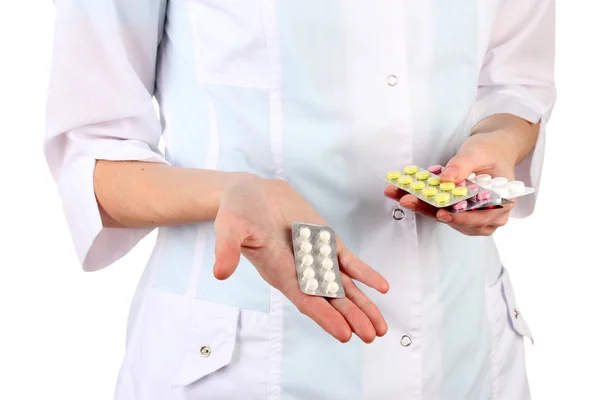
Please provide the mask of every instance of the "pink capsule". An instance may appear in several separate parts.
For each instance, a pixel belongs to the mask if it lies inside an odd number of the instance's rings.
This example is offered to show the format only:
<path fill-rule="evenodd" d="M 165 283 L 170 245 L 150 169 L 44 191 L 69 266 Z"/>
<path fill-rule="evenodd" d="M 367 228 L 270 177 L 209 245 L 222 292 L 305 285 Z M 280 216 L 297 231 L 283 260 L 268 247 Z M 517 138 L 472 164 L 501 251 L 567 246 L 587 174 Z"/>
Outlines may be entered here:
<path fill-rule="evenodd" d="M 468 203 L 465 199 L 464 201 L 461 201 L 453 205 L 453 209 L 456 211 L 461 211 L 466 209 L 468 205 Z"/>
<path fill-rule="evenodd" d="M 472 184 L 468 186 L 468 190 L 476 192 L 480 191 L 479 190 L 479 186 L 475 184 Z"/>
<path fill-rule="evenodd" d="M 482 201 L 490 200 L 492 196 L 492 195 L 490 191 L 483 191 L 479 193 L 476 195 L 477 200 Z"/>
<path fill-rule="evenodd" d="M 456 186 L 466 186 L 466 180 L 463 180 L 457 183 L 456 182 Z"/>
<path fill-rule="evenodd" d="M 442 171 L 443 167 L 440 165 L 436 165 L 429 167 L 427 170 L 433 174 L 439 175 Z"/>

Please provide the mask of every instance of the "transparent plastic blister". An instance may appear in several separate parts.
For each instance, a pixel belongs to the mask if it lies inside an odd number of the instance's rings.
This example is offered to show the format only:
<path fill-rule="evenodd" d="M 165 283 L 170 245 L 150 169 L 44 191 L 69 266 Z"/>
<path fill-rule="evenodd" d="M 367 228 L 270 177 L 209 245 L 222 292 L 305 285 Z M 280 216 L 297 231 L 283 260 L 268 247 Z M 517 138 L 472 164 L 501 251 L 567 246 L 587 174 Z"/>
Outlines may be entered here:
<path fill-rule="evenodd" d="M 346 296 L 343 288 L 337 254 L 336 239 L 335 233 L 330 227 L 319 225 L 297 222 L 293 222 L 292 229 L 293 250 L 298 280 L 302 292 L 309 295 L 331 298 L 342 298 Z"/>
<path fill-rule="evenodd" d="M 498 194 L 501 198 L 506 199 L 516 198 L 534 193 L 536 189 L 526 186 L 522 181 L 508 181 L 508 179 L 503 177 L 497 177 L 493 178 L 489 175 L 485 174 L 476 175 L 472 174 L 472 180 L 484 188 L 491 190 Z"/>

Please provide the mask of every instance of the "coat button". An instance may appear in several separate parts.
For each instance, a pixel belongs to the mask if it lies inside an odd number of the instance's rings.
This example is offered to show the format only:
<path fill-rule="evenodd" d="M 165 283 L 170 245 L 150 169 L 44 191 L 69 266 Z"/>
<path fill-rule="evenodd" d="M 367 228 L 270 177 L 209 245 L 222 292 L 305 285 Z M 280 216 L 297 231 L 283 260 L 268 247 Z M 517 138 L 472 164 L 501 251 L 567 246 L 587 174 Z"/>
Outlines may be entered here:
<path fill-rule="evenodd" d="M 387 82 L 389 86 L 395 86 L 398 82 L 398 78 L 396 76 L 392 74 L 387 77 Z"/>
<path fill-rule="evenodd" d="M 200 350 L 200 354 L 205 358 L 210 356 L 211 352 L 211 350 L 209 346 L 202 346 Z"/>
<path fill-rule="evenodd" d="M 411 345 L 412 343 L 412 339 L 410 336 L 406 335 L 405 335 L 401 338 L 400 342 L 403 347 L 407 347 Z"/>
<path fill-rule="evenodd" d="M 402 209 L 398 208 L 397 208 L 393 211 L 392 216 L 393 218 L 398 221 L 402 220 L 405 217 L 405 213 Z"/>

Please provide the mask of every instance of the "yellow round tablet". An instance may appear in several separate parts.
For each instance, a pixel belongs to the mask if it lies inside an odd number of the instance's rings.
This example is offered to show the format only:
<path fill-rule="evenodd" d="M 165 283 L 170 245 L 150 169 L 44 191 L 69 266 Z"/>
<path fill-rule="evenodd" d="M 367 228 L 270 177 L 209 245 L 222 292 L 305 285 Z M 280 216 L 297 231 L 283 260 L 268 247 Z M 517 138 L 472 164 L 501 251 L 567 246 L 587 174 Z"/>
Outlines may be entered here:
<path fill-rule="evenodd" d="M 431 175 L 432 174 L 428 171 L 424 170 L 425 171 L 420 171 L 415 174 L 417 175 L 415 175 L 418 180 L 427 180 Z"/>
<path fill-rule="evenodd" d="M 464 186 L 458 186 L 453 189 L 452 192 L 453 195 L 458 197 L 465 196 L 468 194 L 468 188 Z"/>
<path fill-rule="evenodd" d="M 441 181 L 442 180 L 438 177 L 430 177 L 427 182 L 429 186 L 436 186 L 440 185 Z"/>
<path fill-rule="evenodd" d="M 445 192 L 441 193 L 440 193 L 435 196 L 435 202 L 439 204 L 441 204 L 448 203 L 450 199 L 450 194 Z"/>
<path fill-rule="evenodd" d="M 408 185 L 414 181 L 412 180 L 414 180 L 412 176 L 404 175 L 405 176 L 400 176 L 398 179 L 398 183 L 402 185 Z"/>
<path fill-rule="evenodd" d="M 404 173 L 407 175 L 412 175 L 416 174 L 419 170 L 419 167 L 414 165 L 409 165 L 404 168 Z"/>
<path fill-rule="evenodd" d="M 438 190 L 434 187 L 427 187 L 422 190 L 422 192 L 423 196 L 427 197 L 431 197 L 436 195 L 438 194 Z"/>
<path fill-rule="evenodd" d="M 440 190 L 445 191 L 452 191 L 456 186 L 454 182 L 443 182 L 441 183 L 440 184 Z"/>
<path fill-rule="evenodd" d="M 425 188 L 425 183 L 421 181 L 415 181 L 410 184 L 410 189 L 414 191 L 419 191 Z"/>
<path fill-rule="evenodd" d="M 386 174 L 387 179 L 390 180 L 396 180 L 403 174 L 399 171 L 391 171 Z"/>

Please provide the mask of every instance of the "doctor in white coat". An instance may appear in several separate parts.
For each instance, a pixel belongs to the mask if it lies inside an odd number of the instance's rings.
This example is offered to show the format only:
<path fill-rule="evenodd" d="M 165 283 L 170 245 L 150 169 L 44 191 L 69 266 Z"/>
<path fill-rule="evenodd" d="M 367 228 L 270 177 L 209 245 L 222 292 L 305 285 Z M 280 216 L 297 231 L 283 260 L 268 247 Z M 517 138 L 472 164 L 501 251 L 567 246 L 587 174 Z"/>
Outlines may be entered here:
<path fill-rule="evenodd" d="M 554 0 L 375 0 L 55 0 L 57 15 L 45 145 L 47 160 L 64 202 L 64 210 L 83 269 L 97 271 L 125 255 L 138 241 L 158 227 L 157 242 L 131 306 L 126 352 L 114 396 L 120 400 L 388 400 L 522 400 L 530 398 L 524 358 L 524 338 L 532 338 L 491 235 L 510 218 L 527 216 L 534 210 L 535 195 L 518 199 L 514 207 L 457 214 L 434 210 L 378 180 L 378 175 L 408 165 L 445 164 L 444 179 L 457 182 L 473 172 L 519 179 L 535 188 L 539 186 L 546 126 L 555 100 L 553 76 L 554 40 Z M 337 233 L 346 298 L 330 301 L 300 293 L 289 240 L 292 221 L 329 224 Z M 405 213 L 401 221 L 390 217 L 399 202 Z M 158 150 L 161 137 L 167 150 Z"/>

